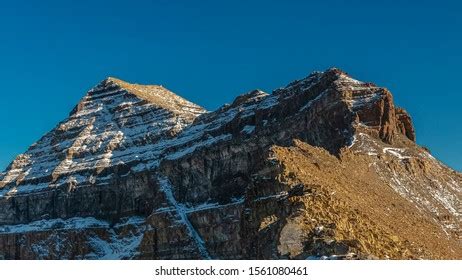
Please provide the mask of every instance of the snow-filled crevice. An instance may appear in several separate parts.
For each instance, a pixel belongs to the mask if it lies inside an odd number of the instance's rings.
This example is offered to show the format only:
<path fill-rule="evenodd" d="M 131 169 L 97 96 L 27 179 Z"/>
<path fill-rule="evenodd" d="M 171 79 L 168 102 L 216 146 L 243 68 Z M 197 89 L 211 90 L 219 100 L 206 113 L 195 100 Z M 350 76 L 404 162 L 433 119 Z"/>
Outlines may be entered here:
<path fill-rule="evenodd" d="M 158 180 L 161 191 L 165 194 L 166 198 L 171 205 L 174 208 L 180 219 L 180 221 L 187 229 L 190 236 L 195 243 L 201 255 L 205 259 L 211 259 L 210 254 L 209 254 L 204 241 L 198 232 L 191 223 L 187 214 L 187 208 L 183 205 L 177 202 L 176 198 L 174 196 L 172 186 L 170 182 L 167 178 L 163 176 L 159 176 Z"/>

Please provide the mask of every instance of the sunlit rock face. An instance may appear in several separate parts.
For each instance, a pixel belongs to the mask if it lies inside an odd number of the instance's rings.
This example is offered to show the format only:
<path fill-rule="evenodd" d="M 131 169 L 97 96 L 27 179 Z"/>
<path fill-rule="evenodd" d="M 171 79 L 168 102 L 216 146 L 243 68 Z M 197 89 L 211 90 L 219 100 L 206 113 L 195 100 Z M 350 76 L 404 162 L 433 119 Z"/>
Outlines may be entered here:
<path fill-rule="evenodd" d="M 340 69 L 330 69 L 309 75 L 269 94 L 256 89 L 237 97 L 233 103 L 209 112 L 161 87 L 130 84 L 114 78 L 108 78 L 89 91 L 65 120 L 16 158 L 0 176 L 0 258 L 11 259 L 336 259 L 368 259 L 461 258 L 461 193 L 462 175 L 444 165 L 415 143 L 416 136 L 410 115 L 403 109 L 395 107 L 392 95 L 387 89 L 353 79 Z"/>

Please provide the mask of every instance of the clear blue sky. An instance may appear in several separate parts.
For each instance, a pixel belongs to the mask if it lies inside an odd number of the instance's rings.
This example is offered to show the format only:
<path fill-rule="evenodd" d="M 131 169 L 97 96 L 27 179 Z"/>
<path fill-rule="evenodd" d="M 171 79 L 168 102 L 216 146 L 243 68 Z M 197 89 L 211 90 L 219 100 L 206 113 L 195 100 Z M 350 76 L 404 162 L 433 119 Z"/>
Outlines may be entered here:
<path fill-rule="evenodd" d="M 462 170 L 462 88 L 462 5 L 454 1 L 379 1 L 323 1 L 116 1 L 45 1 L 18 1 L 2 1 L 0 8 L 0 75 L 1 79 L 0 110 L 0 169 L 4 169 L 10 161 L 63 119 L 89 88 L 108 76 L 114 76 L 131 82 L 161 84 L 186 98 L 211 110 L 224 103 L 232 101 L 235 96 L 255 88 L 270 91 L 295 79 L 304 77 L 314 70 L 322 70 L 334 66 L 341 68 L 361 80 L 370 81 L 389 88 L 393 93 L 397 104 L 406 108 L 412 115 L 417 131 L 418 142 L 430 148 L 434 155 L 457 170 Z"/>

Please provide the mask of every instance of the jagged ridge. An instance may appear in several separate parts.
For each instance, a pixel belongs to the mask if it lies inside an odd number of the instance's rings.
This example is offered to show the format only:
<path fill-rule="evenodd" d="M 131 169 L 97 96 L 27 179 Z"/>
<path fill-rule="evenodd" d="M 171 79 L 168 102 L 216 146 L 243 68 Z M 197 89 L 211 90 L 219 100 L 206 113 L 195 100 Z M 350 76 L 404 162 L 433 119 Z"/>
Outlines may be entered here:
<path fill-rule="evenodd" d="M 256 90 L 240 96 L 231 104 L 209 113 L 160 87 L 132 85 L 110 77 L 93 88 L 65 121 L 16 159 L 0 178 L 0 223 L 4 225 L 25 224 L 42 219 L 49 221 L 81 217 L 93 217 L 118 223 L 122 217 L 142 216 L 146 225 L 135 251 L 125 258 L 300 258 L 340 254 L 364 258 L 373 255 L 382 258 L 450 258 L 460 255 L 460 244 L 452 243 L 460 237 L 460 175 L 432 159 L 428 152 L 414 144 L 415 134 L 410 117 L 403 109 L 395 108 L 390 91 L 372 84 L 356 81 L 339 69 L 331 69 L 316 73 L 269 94 Z M 311 238 L 321 234 L 319 228 L 342 220 L 330 218 L 313 226 L 301 226 L 310 215 L 296 218 L 292 202 L 296 196 L 309 210 L 310 192 L 323 192 L 324 197 L 346 206 L 325 209 L 329 215 L 340 215 L 360 206 L 358 198 L 348 201 L 328 196 L 331 185 L 314 185 L 295 169 L 290 171 L 289 160 L 269 151 L 294 145 L 294 139 L 298 139 L 310 146 L 326 151 L 341 163 L 323 167 L 313 159 L 315 153 L 306 148 L 298 149 L 317 168 L 325 168 L 320 175 L 342 168 L 341 162 L 352 156 L 351 164 L 365 167 L 370 171 L 357 176 L 369 179 L 354 183 L 359 187 L 381 189 L 392 194 L 389 201 L 406 201 L 406 207 L 393 210 L 387 215 L 406 216 L 401 209 L 422 217 L 421 228 L 429 228 L 442 241 L 431 245 L 426 238 L 415 238 L 378 217 L 381 222 L 378 226 L 368 218 L 359 222 L 364 229 L 383 236 L 380 247 L 360 232 L 347 237 L 356 241 L 351 243 L 329 226 L 331 232 L 323 237 L 327 243 L 312 243 Z M 106 229 L 98 233 L 78 228 L 87 249 L 85 253 L 66 249 L 51 253 L 50 258 L 104 258 L 108 255 L 90 255 L 97 249 L 90 240 L 99 239 Z M 2 236 L 25 237 L 35 244 L 42 238 L 25 230 L 13 232 L 0 227 L 0 251 L 5 250 L 7 258 L 39 258 L 30 251 L 18 255 L 9 253 L 10 248 L 16 252 L 20 244 L 2 247 Z M 272 242 L 263 244 L 259 241 L 271 236 Z M 120 247 L 106 242 L 109 250 Z M 380 212 L 361 213 L 373 217 Z M 349 180 L 337 179 L 347 186 Z M 133 235 L 140 236 L 137 225 Z M 338 243 L 328 243 L 329 238 Z"/>

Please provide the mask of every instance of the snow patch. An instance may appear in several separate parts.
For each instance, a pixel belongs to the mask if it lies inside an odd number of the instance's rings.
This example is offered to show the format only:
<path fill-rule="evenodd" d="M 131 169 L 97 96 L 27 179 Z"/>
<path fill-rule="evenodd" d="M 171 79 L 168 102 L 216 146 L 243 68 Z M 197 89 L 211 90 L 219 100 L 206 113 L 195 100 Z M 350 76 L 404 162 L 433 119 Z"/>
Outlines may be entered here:
<path fill-rule="evenodd" d="M 311 104 L 318 102 L 328 91 L 329 90 L 325 90 L 322 92 L 317 96 L 313 99 L 307 102 L 304 106 L 299 109 L 299 112 L 301 112 L 307 109 L 313 105 Z"/>
<path fill-rule="evenodd" d="M 348 148 L 352 148 L 355 144 L 357 142 L 357 138 L 356 135 L 353 135 L 351 139 L 350 140 L 350 145 L 349 143 Z"/>
<path fill-rule="evenodd" d="M 231 134 L 227 134 L 216 137 L 211 137 L 204 141 L 198 142 L 191 146 L 180 150 L 168 155 L 166 158 L 171 160 L 178 159 L 192 153 L 196 150 L 200 148 L 206 147 L 218 142 L 223 141 L 229 140 L 233 137 L 232 136 Z"/>
<path fill-rule="evenodd" d="M 383 153 L 388 153 L 396 157 L 401 160 L 406 159 L 408 159 L 412 157 L 406 156 L 402 156 L 404 155 L 400 154 L 406 151 L 406 149 L 397 148 L 385 147 L 387 148 L 383 148 Z"/>
<path fill-rule="evenodd" d="M 257 109 L 259 110 L 268 109 L 277 105 L 278 103 L 279 105 L 279 99 L 278 101 L 279 96 L 274 94 L 273 94 L 266 96 L 261 103 L 258 104 Z"/>
<path fill-rule="evenodd" d="M 247 125 L 241 130 L 241 133 L 250 134 L 252 134 L 255 130 L 255 126 Z"/>

